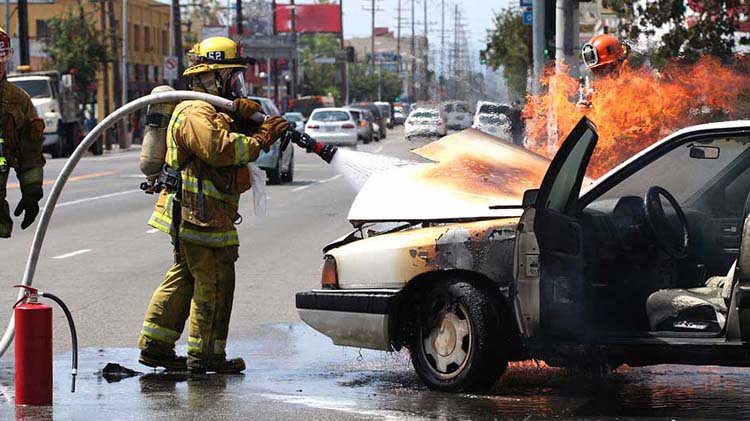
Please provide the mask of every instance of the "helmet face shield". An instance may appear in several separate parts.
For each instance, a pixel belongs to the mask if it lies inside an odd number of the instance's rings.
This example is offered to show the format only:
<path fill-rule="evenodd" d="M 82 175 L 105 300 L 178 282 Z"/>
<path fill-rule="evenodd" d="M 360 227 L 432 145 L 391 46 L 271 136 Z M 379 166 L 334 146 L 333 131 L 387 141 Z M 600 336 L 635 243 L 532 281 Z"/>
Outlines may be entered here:
<path fill-rule="evenodd" d="M 599 62 L 598 53 L 595 46 L 590 43 L 585 43 L 582 49 L 582 58 L 585 65 L 589 68 L 596 66 Z"/>
<path fill-rule="evenodd" d="M 240 69 L 233 71 L 229 79 L 227 88 L 226 90 L 230 97 L 229 99 L 235 99 L 244 98 L 248 96 L 248 89 L 245 81 L 244 74 L 245 69 Z"/>

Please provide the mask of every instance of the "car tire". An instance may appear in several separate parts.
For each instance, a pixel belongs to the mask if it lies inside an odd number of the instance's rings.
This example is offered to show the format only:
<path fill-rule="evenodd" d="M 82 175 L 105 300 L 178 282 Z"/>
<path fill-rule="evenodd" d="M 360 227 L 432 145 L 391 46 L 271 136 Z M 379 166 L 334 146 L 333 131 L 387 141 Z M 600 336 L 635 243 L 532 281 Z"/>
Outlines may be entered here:
<path fill-rule="evenodd" d="M 409 348 L 413 365 L 418 376 L 431 389 L 448 392 L 484 393 L 490 390 L 506 370 L 508 362 L 509 336 L 503 326 L 501 315 L 493 301 L 497 299 L 477 285 L 462 279 L 449 279 L 440 282 L 428 292 L 417 310 L 418 317 L 415 330 L 411 336 Z"/>
<path fill-rule="evenodd" d="M 60 158 L 65 156 L 65 152 L 66 148 L 65 146 L 67 135 L 62 122 L 58 122 L 57 137 L 57 142 L 51 146 L 50 151 L 52 158 Z"/>
<path fill-rule="evenodd" d="M 282 180 L 282 181 L 286 183 L 290 183 L 293 182 L 294 176 L 294 155 L 293 150 L 292 150 L 289 164 L 287 170 L 284 174 Z"/>
<path fill-rule="evenodd" d="M 276 165 L 274 169 L 267 170 L 267 175 L 269 184 L 274 185 L 279 185 L 283 183 L 281 167 L 281 154 L 279 154 L 279 158 Z"/>

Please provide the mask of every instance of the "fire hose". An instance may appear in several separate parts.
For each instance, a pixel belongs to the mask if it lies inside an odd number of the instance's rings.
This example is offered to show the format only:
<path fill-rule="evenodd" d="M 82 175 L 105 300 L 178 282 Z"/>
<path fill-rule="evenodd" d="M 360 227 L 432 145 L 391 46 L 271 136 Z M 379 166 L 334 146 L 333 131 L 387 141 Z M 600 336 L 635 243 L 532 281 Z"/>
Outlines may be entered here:
<path fill-rule="evenodd" d="M 36 228 L 21 284 L 23 286 L 31 286 L 35 273 L 43 242 L 55 207 L 67 181 L 73 171 L 90 146 L 108 129 L 129 114 L 153 104 L 168 102 L 177 102 L 189 100 L 202 100 L 227 111 L 234 111 L 233 101 L 216 96 L 192 91 L 171 91 L 152 94 L 140 98 L 128 103 L 108 115 L 87 134 L 66 162 L 56 180 L 49 195 Z M 335 147 L 322 144 L 309 137 L 291 130 L 283 136 L 282 142 L 287 143 L 291 141 L 310 152 L 316 153 L 329 163 L 336 151 Z M 4 355 L 13 339 L 15 330 L 14 315 L 10 320 L 0 343 L 0 358 Z M 20 291 L 17 299 L 21 300 L 24 296 L 24 292 Z"/>

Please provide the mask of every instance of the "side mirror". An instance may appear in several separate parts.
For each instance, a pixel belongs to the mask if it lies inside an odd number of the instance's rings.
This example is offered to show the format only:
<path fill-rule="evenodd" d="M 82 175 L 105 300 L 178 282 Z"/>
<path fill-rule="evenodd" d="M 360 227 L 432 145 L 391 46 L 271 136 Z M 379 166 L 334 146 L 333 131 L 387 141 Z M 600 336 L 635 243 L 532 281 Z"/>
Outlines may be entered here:
<path fill-rule="evenodd" d="M 522 208 L 525 209 L 532 207 L 536 204 L 537 198 L 539 193 L 539 189 L 531 189 L 525 191 L 523 195 L 522 202 Z"/>
<path fill-rule="evenodd" d="M 695 145 L 690 148 L 690 157 L 694 159 L 718 159 L 720 154 L 720 148 L 716 147 L 708 146 L 699 146 Z"/>

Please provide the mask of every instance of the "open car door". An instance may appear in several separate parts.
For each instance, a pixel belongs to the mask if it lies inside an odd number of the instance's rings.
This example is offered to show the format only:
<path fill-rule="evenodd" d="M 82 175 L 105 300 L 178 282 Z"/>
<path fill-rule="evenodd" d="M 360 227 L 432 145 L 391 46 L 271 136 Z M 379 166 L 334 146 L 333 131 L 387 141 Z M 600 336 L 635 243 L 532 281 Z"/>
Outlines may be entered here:
<path fill-rule="evenodd" d="M 583 234 L 579 218 L 579 196 L 586 169 L 598 139 L 594 124 L 584 116 L 568 136 L 555 156 L 542 182 L 535 205 L 536 211 L 534 229 L 539 246 L 540 272 L 540 329 L 543 336 L 577 341 L 586 336 L 588 328 L 587 295 L 587 285 L 584 272 Z"/>

